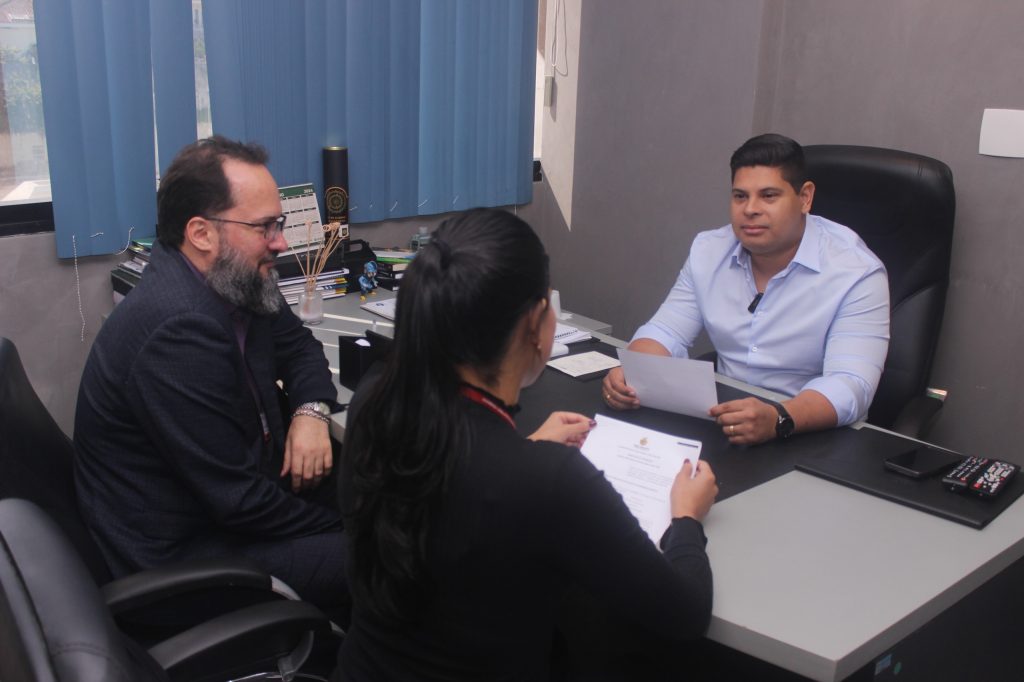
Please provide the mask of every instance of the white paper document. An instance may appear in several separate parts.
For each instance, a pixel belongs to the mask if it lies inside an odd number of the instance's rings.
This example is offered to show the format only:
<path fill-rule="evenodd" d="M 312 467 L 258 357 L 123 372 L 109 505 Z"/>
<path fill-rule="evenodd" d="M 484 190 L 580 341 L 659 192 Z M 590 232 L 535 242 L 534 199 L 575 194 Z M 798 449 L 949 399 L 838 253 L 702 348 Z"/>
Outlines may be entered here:
<path fill-rule="evenodd" d="M 589 432 L 581 451 L 596 467 L 604 472 L 605 477 L 622 496 L 627 506 L 656 545 L 671 522 L 670 491 L 674 480 L 685 460 L 692 461 L 695 473 L 702 446 L 700 441 L 680 438 L 634 425 L 602 415 L 596 415 L 597 425 Z"/>
<path fill-rule="evenodd" d="M 635 390 L 641 405 L 710 420 L 709 409 L 718 403 L 713 362 L 647 354 L 618 348 L 618 354 L 621 361 L 627 384 Z"/>
<path fill-rule="evenodd" d="M 389 320 L 395 320 L 396 310 L 397 298 L 373 301 L 362 304 L 361 308 L 381 316 Z"/>
<path fill-rule="evenodd" d="M 577 377 L 609 369 L 617 366 L 621 363 L 614 358 L 596 351 L 591 351 L 570 356 L 560 357 L 556 360 L 550 360 L 547 365 L 573 377 Z M 552 357 L 556 357 L 553 350 Z"/>

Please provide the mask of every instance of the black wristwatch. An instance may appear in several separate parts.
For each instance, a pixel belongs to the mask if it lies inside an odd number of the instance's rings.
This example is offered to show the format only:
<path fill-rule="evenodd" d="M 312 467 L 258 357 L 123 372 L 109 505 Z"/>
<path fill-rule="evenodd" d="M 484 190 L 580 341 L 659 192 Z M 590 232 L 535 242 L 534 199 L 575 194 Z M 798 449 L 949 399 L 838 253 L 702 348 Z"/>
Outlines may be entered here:
<path fill-rule="evenodd" d="M 775 429 L 777 438 L 782 439 L 787 438 L 793 434 L 795 427 L 794 421 L 786 409 L 781 404 L 774 402 L 769 403 L 776 408 L 778 414 Z"/>

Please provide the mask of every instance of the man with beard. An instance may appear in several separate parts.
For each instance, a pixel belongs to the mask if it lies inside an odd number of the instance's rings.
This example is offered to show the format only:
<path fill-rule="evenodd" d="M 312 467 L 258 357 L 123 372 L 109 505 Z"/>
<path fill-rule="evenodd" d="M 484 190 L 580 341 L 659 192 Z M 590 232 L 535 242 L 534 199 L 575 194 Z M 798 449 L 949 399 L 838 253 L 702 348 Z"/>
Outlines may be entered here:
<path fill-rule="evenodd" d="M 332 506 L 333 486 L 320 484 L 334 466 L 327 422 L 336 393 L 322 348 L 285 303 L 276 286 L 275 256 L 287 248 L 277 185 L 267 168 L 264 149 L 215 136 L 189 145 L 171 162 L 158 191 L 158 239 L 140 284 L 114 310 L 96 338 L 81 380 L 75 423 L 75 480 L 81 511 L 115 576 L 186 558 L 244 554 L 297 590 L 302 597 L 328 609 L 347 601 L 340 517 Z M 277 381 L 286 392 L 287 411 L 282 411 Z"/>

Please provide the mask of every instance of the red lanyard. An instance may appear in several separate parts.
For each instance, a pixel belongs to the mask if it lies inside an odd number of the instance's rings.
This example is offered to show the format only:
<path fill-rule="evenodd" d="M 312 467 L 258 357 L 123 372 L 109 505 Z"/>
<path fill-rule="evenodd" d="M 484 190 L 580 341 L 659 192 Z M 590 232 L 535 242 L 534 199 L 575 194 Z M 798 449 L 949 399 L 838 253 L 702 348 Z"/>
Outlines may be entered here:
<path fill-rule="evenodd" d="M 477 389 L 471 386 L 465 385 L 460 386 L 460 394 L 466 397 L 472 401 L 485 407 L 503 419 L 515 430 L 515 425 L 513 420 L 506 410 L 497 404 Z"/>

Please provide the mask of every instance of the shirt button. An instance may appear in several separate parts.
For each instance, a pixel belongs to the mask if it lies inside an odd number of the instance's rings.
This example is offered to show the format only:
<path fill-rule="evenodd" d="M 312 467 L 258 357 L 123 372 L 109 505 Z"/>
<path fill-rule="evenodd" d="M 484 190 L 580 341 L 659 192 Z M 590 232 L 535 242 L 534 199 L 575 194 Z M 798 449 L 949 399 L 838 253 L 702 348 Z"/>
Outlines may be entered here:
<path fill-rule="evenodd" d="M 751 352 L 756 352 L 758 351 L 758 347 L 757 346 L 753 346 L 751 350 L 753 351 Z"/>

